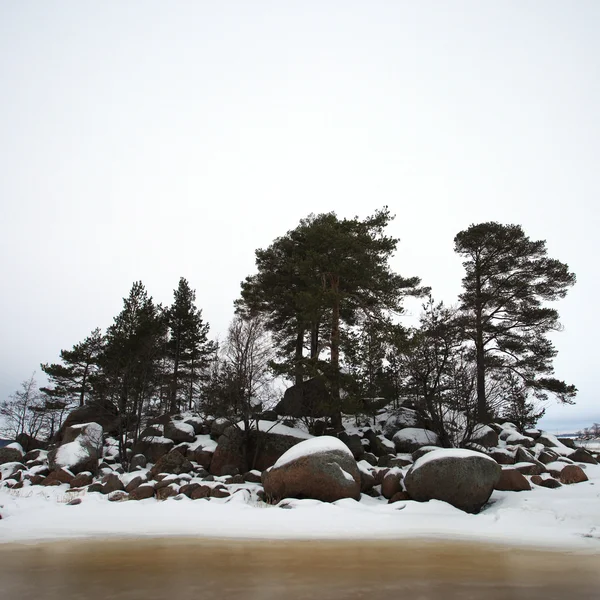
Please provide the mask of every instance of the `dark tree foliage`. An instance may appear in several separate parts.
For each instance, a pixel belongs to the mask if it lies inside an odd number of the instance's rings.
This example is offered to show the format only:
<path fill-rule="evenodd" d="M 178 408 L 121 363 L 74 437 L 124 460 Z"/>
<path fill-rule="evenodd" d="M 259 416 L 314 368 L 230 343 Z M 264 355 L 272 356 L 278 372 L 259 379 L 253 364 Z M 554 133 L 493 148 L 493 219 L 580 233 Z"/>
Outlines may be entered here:
<path fill-rule="evenodd" d="M 407 294 L 421 294 L 418 277 L 404 278 L 390 270 L 389 261 L 397 246 L 399 239 L 385 235 L 385 229 L 393 218 L 386 207 L 365 219 L 339 219 L 335 213 L 311 215 L 283 237 L 276 240 L 268 249 L 257 251 L 257 274 L 246 279 L 242 286 L 243 305 L 247 311 L 265 313 L 268 326 L 273 330 L 281 353 L 287 354 L 287 364 L 292 366 L 296 382 L 304 379 L 304 343 L 306 332 L 310 334 L 310 359 L 317 364 L 321 347 L 328 349 L 328 362 L 318 364 L 329 384 L 334 401 L 339 405 L 341 380 L 341 343 L 343 327 L 357 325 L 361 316 L 380 320 L 385 311 L 402 312 L 401 301 Z M 326 322 L 327 336 L 325 343 L 321 344 L 319 337 Z"/>
<path fill-rule="evenodd" d="M 77 399 L 79 406 L 83 406 L 92 389 L 90 380 L 98 368 L 98 360 L 103 348 L 104 340 L 101 331 L 97 327 L 84 341 L 74 345 L 71 350 L 60 350 L 60 358 L 63 364 L 41 364 L 41 369 L 48 377 L 52 387 L 42 387 L 41 390 L 54 400 L 70 404 L 72 400 Z"/>
<path fill-rule="evenodd" d="M 166 356 L 171 365 L 169 392 L 169 410 L 172 415 L 184 408 L 191 409 L 197 382 L 206 377 L 210 357 L 215 351 L 215 344 L 208 339 L 209 325 L 203 322 L 201 311 L 195 305 L 196 293 L 190 288 L 186 279 L 181 277 L 178 287 L 174 292 L 174 302 L 165 312 L 169 336 L 166 345 Z"/>
<path fill-rule="evenodd" d="M 478 418 L 480 422 L 488 422 L 492 417 L 486 397 L 486 378 L 490 372 L 514 373 L 538 398 L 545 398 L 552 393 L 562 402 L 571 402 L 577 392 L 575 387 L 553 377 L 552 361 L 557 352 L 546 334 L 560 330 L 558 311 L 544 304 L 564 297 L 575 281 L 575 276 L 563 262 L 547 257 L 546 241 L 531 241 L 519 226 L 489 222 L 471 226 L 455 236 L 455 250 L 463 259 L 466 272 L 463 282 L 463 292 L 460 297 L 464 330 L 474 344 L 477 375 Z"/>
<path fill-rule="evenodd" d="M 106 400 L 110 400 L 117 406 L 121 421 L 120 442 L 122 459 L 125 458 L 124 449 L 129 433 L 138 431 L 145 402 L 149 399 L 157 384 L 160 374 L 160 363 L 165 339 L 166 323 L 160 307 L 155 304 L 140 281 L 134 283 L 128 297 L 124 298 L 122 311 L 115 317 L 114 322 L 107 330 L 105 347 L 100 359 L 101 374 L 95 379 L 96 391 Z"/>
<path fill-rule="evenodd" d="M 536 406 L 536 404 L 530 397 L 529 390 L 522 380 L 513 374 L 510 374 L 504 383 L 504 406 L 501 415 L 503 420 L 514 423 L 521 431 L 535 426 L 538 421 L 544 416 L 546 410 L 542 407 Z"/>

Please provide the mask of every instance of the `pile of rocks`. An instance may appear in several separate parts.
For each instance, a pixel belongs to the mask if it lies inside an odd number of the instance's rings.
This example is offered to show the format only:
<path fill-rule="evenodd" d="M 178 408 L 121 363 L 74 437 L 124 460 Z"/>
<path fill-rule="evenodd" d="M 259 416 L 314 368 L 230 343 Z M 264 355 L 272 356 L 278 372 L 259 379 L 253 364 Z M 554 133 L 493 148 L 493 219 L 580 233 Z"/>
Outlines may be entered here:
<path fill-rule="evenodd" d="M 224 419 L 207 420 L 192 416 L 164 416 L 149 422 L 136 443 L 127 447 L 127 471 L 120 461 L 119 443 L 107 423 L 79 422 L 71 415 L 60 435 L 60 442 L 49 451 L 38 449 L 25 452 L 17 442 L 0 449 L 0 486 L 15 489 L 33 486 L 60 486 L 81 494 L 100 493 L 112 501 L 178 498 L 184 496 L 193 499 L 227 498 L 241 492 L 254 501 L 276 502 L 289 497 L 333 501 L 345 498 L 360 499 L 362 493 L 391 502 L 441 500 L 468 512 L 480 512 L 494 490 L 518 492 L 531 490 L 535 487 L 555 488 L 587 481 L 586 467 L 598 461 L 589 452 L 537 430 L 519 431 L 511 423 L 479 425 L 464 449 L 441 449 L 436 435 L 410 408 L 401 408 L 392 414 L 382 413 L 373 425 L 349 428 L 335 437 L 326 435 L 315 437 L 300 429 L 265 420 L 247 433 L 242 423 L 232 423 Z"/>

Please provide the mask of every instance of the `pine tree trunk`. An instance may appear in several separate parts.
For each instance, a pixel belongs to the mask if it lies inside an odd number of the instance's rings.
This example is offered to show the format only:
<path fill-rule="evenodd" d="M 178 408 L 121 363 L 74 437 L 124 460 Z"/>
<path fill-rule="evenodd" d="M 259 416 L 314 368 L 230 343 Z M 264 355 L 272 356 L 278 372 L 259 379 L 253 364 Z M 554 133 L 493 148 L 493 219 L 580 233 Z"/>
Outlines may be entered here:
<path fill-rule="evenodd" d="M 479 265 L 476 265 L 476 304 L 475 308 L 476 312 L 476 338 L 475 342 L 476 350 L 476 369 L 477 391 L 477 421 L 480 423 L 487 423 L 491 420 L 488 411 L 485 386 L 485 356 L 483 334 L 483 312 L 481 288 L 481 277 L 479 269 Z"/>
<path fill-rule="evenodd" d="M 295 346 L 295 363 L 294 367 L 295 373 L 295 384 L 298 385 L 303 382 L 303 371 L 302 366 L 304 339 L 304 329 L 299 323 L 297 334 Z"/>
<path fill-rule="evenodd" d="M 331 394 L 333 402 L 332 421 L 332 426 L 337 432 L 342 430 L 341 408 L 339 370 L 339 366 L 340 352 L 339 348 L 340 344 L 340 309 L 339 286 L 339 276 L 335 275 L 330 275 L 331 289 L 333 296 L 332 325 L 331 332 L 331 356 L 332 378 L 332 385 Z"/>

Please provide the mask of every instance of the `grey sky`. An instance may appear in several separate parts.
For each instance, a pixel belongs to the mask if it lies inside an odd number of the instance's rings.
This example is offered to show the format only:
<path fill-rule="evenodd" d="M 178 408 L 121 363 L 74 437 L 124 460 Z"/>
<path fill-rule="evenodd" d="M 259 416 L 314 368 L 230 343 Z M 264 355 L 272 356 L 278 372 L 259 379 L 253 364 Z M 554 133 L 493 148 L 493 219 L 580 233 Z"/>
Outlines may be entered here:
<path fill-rule="evenodd" d="M 59 349 L 72 346 L 97 326 L 108 326 L 134 280 L 141 279 L 158 302 L 169 302 L 180 275 L 188 278 L 214 334 L 225 331 L 242 278 L 253 271 L 255 248 L 265 246 L 309 213 L 335 210 L 342 216 L 365 215 L 387 203 L 397 215 L 391 231 L 403 240 L 393 266 L 404 275 L 418 274 L 440 300 L 456 301 L 463 269 L 453 251 L 453 235 L 473 222 L 492 220 L 522 224 L 530 237 L 547 239 L 550 255 L 567 262 L 579 277 L 576 287 L 557 307 L 566 330 L 557 336 L 556 374 L 579 386 L 577 407 L 549 407 L 545 427 L 582 426 L 600 418 L 596 387 L 598 267 L 600 120 L 600 3 L 595 1 L 309 2 L 146 2 L 4 2 L 0 4 L 0 327 L 0 396 L 5 397 L 42 362 L 57 360 Z"/>

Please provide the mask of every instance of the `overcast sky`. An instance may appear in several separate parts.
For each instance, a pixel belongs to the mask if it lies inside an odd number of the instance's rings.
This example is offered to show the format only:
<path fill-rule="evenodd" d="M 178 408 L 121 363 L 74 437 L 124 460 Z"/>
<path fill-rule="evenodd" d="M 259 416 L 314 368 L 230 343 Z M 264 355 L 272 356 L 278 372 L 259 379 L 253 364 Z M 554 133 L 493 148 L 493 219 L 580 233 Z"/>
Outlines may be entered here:
<path fill-rule="evenodd" d="M 419 275 L 439 299 L 454 303 L 460 290 L 462 267 L 452 248 L 454 235 L 472 223 L 491 220 L 521 224 L 529 237 L 547 240 L 549 255 L 568 263 L 579 280 L 566 299 L 557 304 L 565 331 L 553 337 L 559 349 L 555 374 L 580 388 L 576 407 L 549 407 L 543 425 L 551 429 L 585 426 L 600 419 L 597 385 L 599 212 L 600 98 L 600 1 L 507 1 L 272 2 L 42 1 L 0 3 L 0 395 L 3 399 L 44 362 L 57 361 L 59 351 L 83 339 L 93 328 L 109 326 L 134 280 L 141 279 L 156 300 L 168 304 L 181 275 L 197 290 L 198 304 L 215 335 L 225 332 L 241 280 L 254 269 L 254 249 L 266 246 L 309 213 L 334 210 L 341 216 L 365 216 L 386 203 L 397 215 L 390 232 L 402 239 L 393 265 L 403 276 Z"/>

